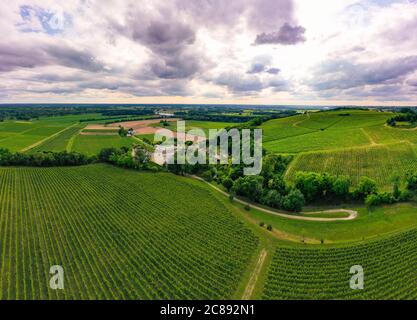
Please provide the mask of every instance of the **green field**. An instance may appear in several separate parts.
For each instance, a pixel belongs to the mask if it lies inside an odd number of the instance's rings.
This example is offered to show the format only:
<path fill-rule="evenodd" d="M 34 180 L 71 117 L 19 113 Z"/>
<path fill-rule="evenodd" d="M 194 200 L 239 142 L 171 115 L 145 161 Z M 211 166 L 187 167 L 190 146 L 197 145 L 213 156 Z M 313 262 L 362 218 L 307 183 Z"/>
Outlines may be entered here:
<path fill-rule="evenodd" d="M 340 248 L 317 249 L 307 249 L 279 247 L 274 252 L 272 262 L 269 268 L 262 298 L 267 299 L 417 299 L 417 271 L 415 267 L 417 263 L 417 230 L 407 232 L 381 240 L 359 245 Z M 348 273 L 353 265 L 361 265 L 364 272 L 364 290 L 352 290 L 349 284 L 352 274 Z"/>
<path fill-rule="evenodd" d="M 8 120 L 0 123 L 0 148 L 6 148 L 13 152 L 20 151 L 24 151 L 71 126 L 77 124 L 81 119 L 98 116 L 95 114 L 84 114 L 82 115 L 73 115 L 50 117 L 43 117 L 38 120 L 28 121 L 16 121 Z M 56 147 L 53 144 L 52 147 Z"/>
<path fill-rule="evenodd" d="M 119 148 L 124 146 L 129 147 L 136 141 L 131 138 L 127 137 L 122 137 L 118 135 L 77 135 L 75 139 L 72 147 L 72 151 L 79 152 L 88 155 L 96 155 L 104 148 L 112 147 Z"/>
<path fill-rule="evenodd" d="M 62 151 L 69 151 L 69 146 L 70 142 L 80 131 L 86 124 L 76 124 L 57 135 L 47 140 L 29 151 L 31 153 L 47 151 L 59 152 Z"/>
<path fill-rule="evenodd" d="M 84 167 L 64 168 L 0 168 L 0 190 L 0 238 L 0 299 L 217 299 L 232 298 L 250 258 L 258 243 L 256 237 L 217 200 L 204 189 L 195 184 L 189 184 L 186 179 L 168 174 L 139 173 L 103 165 L 93 165 Z M 62 265 L 65 271 L 65 290 L 48 290 L 49 268 L 53 265 Z"/>
<path fill-rule="evenodd" d="M 387 190 L 391 190 L 392 186 L 392 177 L 397 176 L 404 178 L 405 173 L 409 170 L 417 168 L 417 158 L 414 146 L 406 142 L 394 144 L 355 148 L 342 150 L 330 151 L 311 152 L 299 154 L 294 160 L 287 172 L 287 179 L 293 182 L 297 171 L 309 171 L 322 173 L 326 172 L 337 176 L 342 175 L 351 177 L 353 186 L 356 186 L 359 181 L 360 177 L 365 176 L 372 178 L 377 182 L 381 189 Z"/>
<path fill-rule="evenodd" d="M 289 154 L 296 154 L 286 173 L 286 177 L 289 182 L 293 181 L 297 171 L 309 171 L 321 173 L 327 172 L 336 175 L 345 175 L 350 177 L 354 187 L 362 176 L 367 176 L 375 180 L 381 190 L 390 190 L 392 185 L 392 176 L 397 175 L 403 178 L 407 170 L 416 168 L 417 162 L 417 130 L 410 129 L 394 128 L 385 125 L 386 120 L 393 114 L 386 112 L 359 110 L 338 110 L 340 111 L 312 112 L 281 119 L 271 120 L 262 125 L 264 132 L 264 148 L 271 152 Z"/>
<path fill-rule="evenodd" d="M 370 145 L 372 143 L 367 135 L 362 129 L 374 126 L 383 126 L 385 122 L 392 114 L 373 111 L 351 110 L 344 110 L 342 111 L 333 111 L 309 113 L 303 114 L 281 119 L 271 120 L 262 125 L 264 137 L 264 146 L 268 151 L 283 153 L 297 153 L 310 151 L 338 149 L 349 147 Z"/>

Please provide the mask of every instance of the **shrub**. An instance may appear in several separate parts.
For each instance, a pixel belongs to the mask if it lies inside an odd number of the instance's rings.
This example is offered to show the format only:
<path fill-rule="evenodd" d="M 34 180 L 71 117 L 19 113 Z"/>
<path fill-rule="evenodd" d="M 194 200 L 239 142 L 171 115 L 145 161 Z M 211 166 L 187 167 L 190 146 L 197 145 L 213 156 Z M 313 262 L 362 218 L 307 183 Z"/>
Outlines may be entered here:
<path fill-rule="evenodd" d="M 361 177 L 357 188 L 354 193 L 355 198 L 362 199 L 366 199 L 368 195 L 376 194 L 378 190 L 377 189 L 377 185 L 375 181 L 374 180 L 367 177 Z"/>
<path fill-rule="evenodd" d="M 222 183 L 225 188 L 229 191 L 232 189 L 233 185 L 233 180 L 231 178 L 227 178 L 225 179 L 224 179 Z"/>
<path fill-rule="evenodd" d="M 269 231 L 272 231 L 273 229 L 272 225 L 269 224 L 267 227 L 268 232 Z"/>
<path fill-rule="evenodd" d="M 407 189 L 412 190 L 417 190 L 417 171 L 408 171 L 406 175 L 406 183 Z"/>
<path fill-rule="evenodd" d="M 296 212 L 300 212 L 305 203 L 305 199 L 303 194 L 302 194 L 300 190 L 296 189 L 292 189 L 289 193 L 289 194 L 284 197 L 282 201 L 282 207 L 284 210 Z"/>

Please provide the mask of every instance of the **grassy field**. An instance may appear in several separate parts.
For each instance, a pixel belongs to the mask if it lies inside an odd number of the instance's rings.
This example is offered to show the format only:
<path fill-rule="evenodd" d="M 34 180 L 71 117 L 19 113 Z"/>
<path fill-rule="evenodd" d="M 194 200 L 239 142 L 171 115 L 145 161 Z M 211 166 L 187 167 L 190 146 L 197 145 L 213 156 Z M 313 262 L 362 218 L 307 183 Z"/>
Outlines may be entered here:
<path fill-rule="evenodd" d="M 85 125 L 86 124 L 77 124 L 67 129 L 61 133 L 49 139 L 42 143 L 38 146 L 28 151 L 31 153 L 47 151 L 52 151 L 56 152 L 63 151 L 69 151 L 69 144 L 71 140 L 76 136 Z"/>
<path fill-rule="evenodd" d="M 72 151 L 83 153 L 87 155 L 97 155 L 101 149 L 111 147 L 119 148 L 123 146 L 130 147 L 136 141 L 131 138 L 127 137 L 122 137 L 118 135 L 111 135 L 107 136 L 101 135 L 76 135 L 72 148 Z"/>
<path fill-rule="evenodd" d="M 361 241 L 407 230 L 413 228 L 417 228 L 417 208 L 415 204 L 403 203 L 404 204 L 389 205 L 376 208 L 369 212 L 362 205 L 355 208 L 350 205 L 341 206 L 357 210 L 359 214 L 357 218 L 353 220 L 324 222 L 320 221 L 311 221 L 293 220 L 262 212 L 252 208 L 247 214 L 248 217 L 254 220 L 254 223 L 264 222 L 266 224 L 271 224 L 273 228 L 291 236 L 291 241 L 301 243 L 303 239 L 308 243 L 320 243 L 322 239 L 325 244 L 338 244 Z M 330 208 L 328 206 L 323 208 L 314 208 L 314 211 Z"/>
<path fill-rule="evenodd" d="M 82 115 L 56 116 L 57 117 L 43 117 L 38 120 L 28 121 L 13 121 L 11 120 L 0 122 L 0 148 L 6 148 L 13 152 L 25 150 L 38 143 L 41 142 L 49 137 L 54 135 L 73 125 L 77 124 L 82 119 L 98 116 L 95 114 L 84 114 Z"/>
<path fill-rule="evenodd" d="M 0 299 L 219 299 L 230 298 L 237 289 L 241 278 L 258 243 L 256 238 L 224 205 L 195 183 L 190 184 L 187 179 L 167 174 L 140 173 L 102 165 L 93 165 L 84 167 L 68 168 L 0 168 L 1 189 L 0 238 Z M 49 268 L 53 265 L 63 265 L 65 272 L 65 290 L 49 290 Z"/>
<path fill-rule="evenodd" d="M 269 121 L 261 126 L 264 132 L 264 146 L 268 151 L 283 153 L 297 153 L 311 151 L 337 149 L 358 146 L 363 146 L 373 144 L 369 137 L 362 129 L 373 126 L 383 126 L 385 122 L 392 114 L 386 113 L 372 111 L 352 110 L 332 111 L 301 114 L 287 118 L 278 119 Z"/>
<path fill-rule="evenodd" d="M 417 229 L 402 234 L 393 236 L 386 239 L 348 247 L 328 249 L 317 248 L 313 249 L 307 249 L 279 247 L 275 250 L 271 264 L 268 271 L 262 298 L 267 299 L 417 299 L 417 272 L 415 266 L 417 262 Z M 352 274 L 348 273 L 353 265 L 361 265 L 364 272 L 364 290 L 352 290 L 349 284 Z"/>

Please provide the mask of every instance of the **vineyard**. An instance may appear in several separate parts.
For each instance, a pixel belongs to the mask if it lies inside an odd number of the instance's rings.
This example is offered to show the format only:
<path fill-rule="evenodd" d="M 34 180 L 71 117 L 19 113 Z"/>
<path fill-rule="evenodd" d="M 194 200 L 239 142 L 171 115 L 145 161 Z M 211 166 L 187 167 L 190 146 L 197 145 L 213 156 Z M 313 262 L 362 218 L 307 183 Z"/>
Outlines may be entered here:
<path fill-rule="evenodd" d="M 185 178 L 164 174 L 140 173 L 103 165 L 69 168 L 0 168 L 0 299 L 225 299 L 233 296 L 258 242 L 257 238 L 214 197 L 206 189 L 187 182 Z M 65 290 L 49 290 L 49 270 L 52 265 L 61 265 L 65 271 Z"/>
<path fill-rule="evenodd" d="M 334 175 L 344 175 L 350 177 L 355 187 L 359 181 L 360 177 L 365 176 L 369 177 L 375 180 L 381 189 L 391 189 L 392 185 L 392 176 L 397 175 L 403 178 L 405 174 L 408 170 L 417 168 L 417 158 L 413 146 L 409 143 L 395 143 L 395 144 L 376 146 L 356 148 L 334 151 L 328 151 L 304 153 L 297 156 L 287 172 L 287 179 L 293 182 L 297 171 L 309 171 L 321 173 L 327 172 Z"/>
<path fill-rule="evenodd" d="M 263 293 L 263 299 L 417 299 L 417 288 L 415 284 L 417 280 L 417 271 L 415 267 L 417 263 L 417 229 L 381 240 L 343 248 L 311 249 L 278 247 L 275 252 L 269 269 Z M 353 265 L 362 265 L 364 273 L 364 290 L 352 290 L 349 285 L 352 274 L 348 273 Z"/>
<path fill-rule="evenodd" d="M 57 152 L 62 151 L 66 151 L 68 146 L 69 142 L 73 136 L 78 134 L 80 130 L 85 126 L 81 124 L 77 124 L 79 125 L 72 126 L 56 136 L 51 138 L 47 140 L 43 143 L 36 147 L 30 150 L 31 153 L 37 152 L 48 151 L 52 151 Z"/>
<path fill-rule="evenodd" d="M 382 127 L 384 130 L 384 124 L 390 113 L 375 112 L 375 111 L 345 110 L 341 111 L 317 112 L 311 112 L 290 117 L 268 121 L 261 126 L 264 136 L 264 145 L 266 149 L 272 152 L 291 153 L 347 148 L 358 146 L 364 146 L 372 144 L 368 135 L 364 132 L 364 128 Z"/>

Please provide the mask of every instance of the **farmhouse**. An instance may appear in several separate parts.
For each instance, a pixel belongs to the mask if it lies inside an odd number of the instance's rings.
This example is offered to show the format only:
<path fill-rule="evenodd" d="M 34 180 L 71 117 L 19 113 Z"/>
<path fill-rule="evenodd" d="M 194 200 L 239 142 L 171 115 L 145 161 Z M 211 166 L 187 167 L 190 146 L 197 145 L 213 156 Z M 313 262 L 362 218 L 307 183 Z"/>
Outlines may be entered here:
<path fill-rule="evenodd" d="M 135 130 L 133 128 L 129 128 L 131 129 L 128 129 L 126 136 L 129 137 L 133 136 L 135 134 Z"/>

